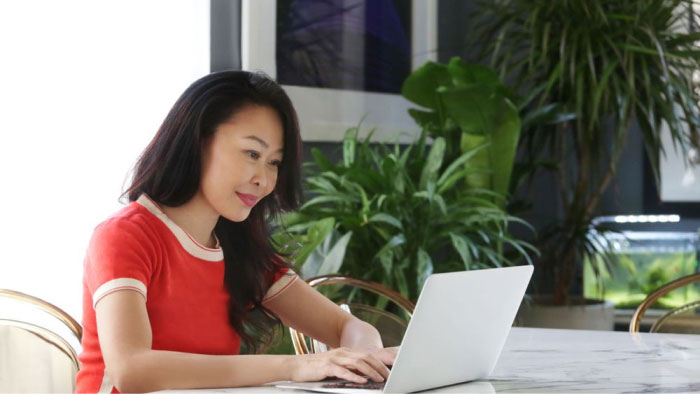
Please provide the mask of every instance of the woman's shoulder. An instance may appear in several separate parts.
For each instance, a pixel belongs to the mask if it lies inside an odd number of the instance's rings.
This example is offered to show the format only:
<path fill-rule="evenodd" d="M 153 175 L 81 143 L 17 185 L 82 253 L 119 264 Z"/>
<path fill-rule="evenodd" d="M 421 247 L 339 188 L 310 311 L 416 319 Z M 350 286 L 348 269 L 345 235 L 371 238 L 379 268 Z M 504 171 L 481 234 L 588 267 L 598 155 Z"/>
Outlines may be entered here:
<path fill-rule="evenodd" d="M 125 206 L 97 225 L 94 230 L 93 238 L 103 239 L 106 238 L 117 238 L 122 239 L 135 237 L 149 239 L 148 235 L 153 234 L 158 225 L 158 221 L 147 209 L 135 201 Z"/>
<path fill-rule="evenodd" d="M 147 211 L 142 210 L 137 203 L 132 202 L 110 216 L 95 227 L 87 249 L 84 261 L 84 272 L 86 283 L 93 294 L 99 290 L 108 283 L 122 286 L 123 282 L 113 282 L 119 279 L 128 279 L 133 286 L 133 280 L 141 282 L 135 287 L 145 293 L 145 289 L 150 283 L 151 274 L 156 270 L 162 260 L 162 251 L 159 235 L 155 232 Z M 93 295 L 94 299 L 93 306 L 100 297 Z"/>

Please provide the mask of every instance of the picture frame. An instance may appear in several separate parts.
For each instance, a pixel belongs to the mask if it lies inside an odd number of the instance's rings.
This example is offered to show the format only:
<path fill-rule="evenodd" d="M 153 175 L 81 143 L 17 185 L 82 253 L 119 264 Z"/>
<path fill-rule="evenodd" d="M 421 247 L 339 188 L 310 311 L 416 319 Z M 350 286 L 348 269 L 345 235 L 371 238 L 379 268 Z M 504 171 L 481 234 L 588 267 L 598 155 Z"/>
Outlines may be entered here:
<path fill-rule="evenodd" d="M 302 138 L 305 141 L 341 141 L 346 130 L 353 127 L 361 126 L 361 135 L 373 130 L 372 140 L 384 142 L 390 141 L 409 142 L 415 139 L 420 130 L 412 118 L 408 113 L 408 109 L 415 106 L 398 94 L 394 94 L 355 90 L 288 85 L 282 84 L 294 104 L 298 114 Z M 261 70 L 277 81 L 276 37 L 277 0 L 241 0 L 241 65 L 244 70 Z M 437 0 L 405 0 L 411 3 L 411 72 L 427 61 L 437 59 Z"/>

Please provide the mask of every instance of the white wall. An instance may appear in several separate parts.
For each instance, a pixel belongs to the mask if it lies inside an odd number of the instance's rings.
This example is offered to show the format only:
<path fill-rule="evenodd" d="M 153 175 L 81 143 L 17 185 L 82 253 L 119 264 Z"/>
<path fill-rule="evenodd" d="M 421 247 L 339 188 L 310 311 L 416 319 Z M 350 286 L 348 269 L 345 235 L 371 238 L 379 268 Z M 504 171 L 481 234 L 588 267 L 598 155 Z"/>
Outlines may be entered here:
<path fill-rule="evenodd" d="M 61 307 L 77 319 L 81 319 L 82 264 L 85 250 L 94 226 L 122 207 L 118 202 L 128 173 L 140 153 L 153 136 L 173 102 L 191 82 L 209 72 L 209 0 L 38 1 L 10 0 L 0 2 L 0 225 L 0 288 L 10 288 L 43 298 Z"/>

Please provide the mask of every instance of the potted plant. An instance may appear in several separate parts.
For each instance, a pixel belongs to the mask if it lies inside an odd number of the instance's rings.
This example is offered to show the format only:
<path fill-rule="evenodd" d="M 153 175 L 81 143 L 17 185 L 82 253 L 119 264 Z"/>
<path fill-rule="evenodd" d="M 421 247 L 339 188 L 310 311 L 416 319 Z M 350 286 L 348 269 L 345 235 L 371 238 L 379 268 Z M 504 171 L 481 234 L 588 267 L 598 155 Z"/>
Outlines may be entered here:
<path fill-rule="evenodd" d="M 431 273 L 509 265 L 514 261 L 502 252 L 507 245 L 528 259 L 529 245 L 510 236 L 507 231 L 508 223 L 523 221 L 506 213 L 501 207 L 502 196 L 491 190 L 477 188 L 461 189 L 466 175 L 483 172 L 482 168 L 470 165 L 470 160 L 490 145 L 485 143 L 465 152 L 450 162 L 445 162 L 446 140 L 441 137 L 435 138 L 431 146 L 427 145 L 425 131 L 416 142 L 407 146 L 369 143 L 369 137 L 359 140 L 357 129 L 349 129 L 343 141 L 343 159 L 338 163 L 331 163 L 319 150 L 313 149 L 316 170 L 304 180 L 311 197 L 297 212 L 284 217 L 285 227 L 275 235 L 282 252 L 294 254 L 298 270 L 303 277 L 339 272 L 355 277 L 375 281 L 396 289 L 409 299 L 416 300 L 424 281 Z"/>
<path fill-rule="evenodd" d="M 618 161 L 632 125 L 636 123 L 641 131 L 646 152 L 658 183 L 659 155 L 669 148 L 662 145 L 661 136 L 666 128 L 676 146 L 684 150 L 699 141 L 698 94 L 692 83 L 692 73 L 700 69 L 700 52 L 694 47 L 700 33 L 687 33 L 687 22 L 696 16 L 690 0 L 651 1 L 613 0 L 576 0 L 564 2 L 546 2 L 531 0 L 480 2 L 476 34 L 484 43 L 482 55 L 498 68 L 502 78 L 513 81 L 513 91 L 526 92 L 524 111 L 537 114 L 558 107 L 574 114 L 574 118 L 554 124 L 536 122 L 522 130 L 520 145 L 528 162 L 555 161 L 557 165 L 558 199 L 564 208 L 562 216 L 540 233 L 536 244 L 543 254 L 536 262 L 538 293 L 549 295 L 548 302 L 558 306 L 568 304 L 572 280 L 583 259 L 595 256 L 605 249 L 591 234 L 596 228 L 592 221 L 598 212 L 601 197 L 616 174 Z M 612 254 L 605 254 L 609 264 L 615 263 Z"/>
<path fill-rule="evenodd" d="M 409 110 L 422 129 L 419 139 L 406 146 L 369 143 L 369 136 L 362 142 L 358 137 L 358 129 L 348 130 L 343 141 L 343 160 L 332 164 L 319 150 L 311 150 L 315 160 L 315 171 L 306 178 L 307 191 L 312 197 L 298 212 L 285 216 L 286 229 L 279 231 L 277 237 L 283 251 L 293 253 L 302 276 L 341 271 L 346 274 L 379 282 L 394 288 L 414 301 L 429 273 L 507 265 L 523 257 L 529 262 L 529 252 L 537 252 L 532 246 L 509 235 L 508 224 L 515 222 L 529 224 L 505 212 L 506 193 L 520 130 L 518 111 L 510 101 L 508 93 L 494 71 L 482 66 L 468 64 L 455 57 L 447 64 L 428 62 L 410 75 L 402 88 L 403 96 L 422 107 Z"/>
<path fill-rule="evenodd" d="M 422 129 L 419 139 L 406 146 L 385 143 L 371 144 L 369 135 L 362 141 L 358 136 L 359 128 L 348 129 L 343 140 L 341 161 L 332 164 L 318 149 L 312 149 L 314 163 L 304 163 L 309 171 L 304 181 L 309 200 L 298 212 L 284 215 L 275 234 L 275 241 L 281 252 L 293 256 L 298 271 L 304 279 L 315 275 L 339 272 L 382 283 L 396 289 L 408 298 L 416 300 L 423 283 L 430 273 L 511 265 L 521 259 L 530 263 L 529 254 L 538 254 L 530 244 L 512 237 L 509 232 L 509 223 L 520 223 L 531 229 L 526 222 L 505 212 L 506 195 L 520 129 L 520 119 L 507 91 L 494 71 L 482 66 L 468 64 L 455 57 L 447 65 L 429 61 L 409 76 L 402 87 L 404 96 L 421 107 L 409 111 Z M 287 352 L 291 347 L 282 340 L 272 352 Z"/>

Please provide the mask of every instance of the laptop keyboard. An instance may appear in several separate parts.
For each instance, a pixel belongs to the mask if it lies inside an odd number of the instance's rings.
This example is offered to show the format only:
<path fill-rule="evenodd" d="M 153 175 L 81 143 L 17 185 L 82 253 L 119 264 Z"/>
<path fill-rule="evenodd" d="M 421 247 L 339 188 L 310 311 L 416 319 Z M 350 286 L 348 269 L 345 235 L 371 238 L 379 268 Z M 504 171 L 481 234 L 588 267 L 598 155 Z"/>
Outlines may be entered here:
<path fill-rule="evenodd" d="M 368 381 L 367 383 L 361 384 L 356 383 L 352 382 L 340 382 L 323 384 L 322 387 L 325 388 L 346 388 L 363 389 L 376 390 L 380 390 L 384 388 L 385 382 L 376 382 Z"/>

